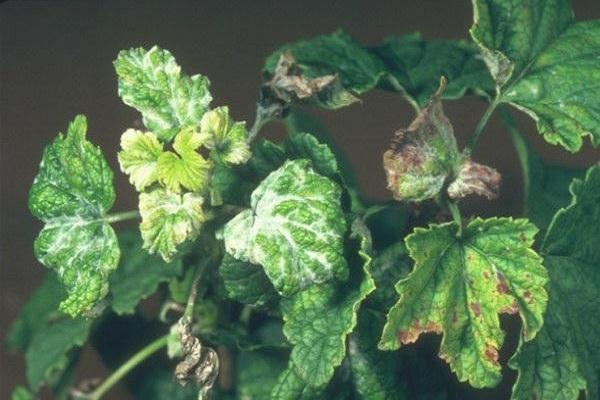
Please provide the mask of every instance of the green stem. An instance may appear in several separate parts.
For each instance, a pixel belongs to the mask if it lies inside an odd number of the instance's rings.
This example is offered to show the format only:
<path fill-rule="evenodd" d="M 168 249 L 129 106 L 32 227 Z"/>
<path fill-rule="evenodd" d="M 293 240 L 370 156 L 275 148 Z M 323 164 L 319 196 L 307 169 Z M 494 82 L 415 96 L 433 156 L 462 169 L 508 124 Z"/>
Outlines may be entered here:
<path fill-rule="evenodd" d="M 494 111 L 499 104 L 498 97 L 491 103 L 490 103 L 484 114 L 476 126 L 474 132 L 470 138 L 464 150 L 464 154 L 467 156 L 471 155 L 489 120 Z"/>
<path fill-rule="evenodd" d="M 136 219 L 140 218 L 140 214 L 138 210 L 133 210 L 129 211 L 119 212 L 107 215 L 104 217 L 104 221 L 109 224 L 126 220 Z"/>
<path fill-rule="evenodd" d="M 458 230 L 456 236 L 461 238 L 463 229 L 463 224 L 461 215 L 460 210 L 456 202 L 452 201 L 448 201 L 447 204 L 449 210 L 455 222 L 458 226 Z"/>
<path fill-rule="evenodd" d="M 191 286 L 191 287 L 183 317 L 187 317 L 191 320 L 193 316 L 193 311 L 197 295 L 198 289 L 198 284 L 203 274 L 206 267 L 206 263 L 197 270 Z"/>
<path fill-rule="evenodd" d="M 116 370 L 99 386 L 85 398 L 91 400 L 98 400 L 126 375 L 143 361 L 167 345 L 167 339 L 169 335 L 167 334 L 157 339 L 136 353 Z"/>

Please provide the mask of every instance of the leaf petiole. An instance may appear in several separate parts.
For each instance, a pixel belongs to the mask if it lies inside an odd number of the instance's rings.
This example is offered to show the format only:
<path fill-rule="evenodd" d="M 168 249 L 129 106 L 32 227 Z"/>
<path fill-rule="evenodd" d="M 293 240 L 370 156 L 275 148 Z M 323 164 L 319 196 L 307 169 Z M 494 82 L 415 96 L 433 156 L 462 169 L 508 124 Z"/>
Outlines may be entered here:
<path fill-rule="evenodd" d="M 453 218 L 455 223 L 458 225 L 458 230 L 456 234 L 457 238 L 462 236 L 463 226 L 462 218 L 459 207 L 458 206 L 456 202 L 452 201 L 448 201 L 447 206 Z"/>
<path fill-rule="evenodd" d="M 471 155 L 477 143 L 483 132 L 485 127 L 489 121 L 490 118 L 496 108 L 500 103 L 499 99 L 497 96 L 489 105 L 484 113 L 484 114 L 477 124 L 473 133 L 464 149 L 464 153 L 467 157 Z"/>
<path fill-rule="evenodd" d="M 127 220 L 136 219 L 140 218 L 140 212 L 137 210 L 130 210 L 132 211 L 127 211 L 110 214 L 105 216 L 103 220 L 107 223 L 114 223 L 123 221 Z"/>

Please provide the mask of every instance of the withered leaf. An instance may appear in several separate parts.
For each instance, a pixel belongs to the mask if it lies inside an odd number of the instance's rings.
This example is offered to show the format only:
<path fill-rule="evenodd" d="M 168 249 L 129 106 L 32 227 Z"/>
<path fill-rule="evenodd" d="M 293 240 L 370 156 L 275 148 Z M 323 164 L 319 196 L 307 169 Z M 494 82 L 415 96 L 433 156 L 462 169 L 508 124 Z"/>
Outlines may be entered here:
<path fill-rule="evenodd" d="M 389 149 L 383 154 L 383 161 L 388 187 L 396 200 L 418 202 L 433 198 L 440 193 L 449 181 L 448 194 L 454 200 L 471 194 L 483 195 L 489 199 L 497 197 L 501 177 L 497 171 L 487 166 L 472 162 L 469 158 L 458 151 L 457 145 L 452 124 L 444 113 L 441 101 L 441 96 L 446 86 L 446 79 L 442 76 L 438 89 L 407 129 L 396 130 Z"/>
<path fill-rule="evenodd" d="M 499 194 L 499 189 L 501 181 L 501 176 L 498 171 L 490 167 L 466 159 L 462 164 L 455 180 L 449 186 L 447 191 L 450 198 L 455 199 L 459 199 L 471 194 L 475 194 L 486 197 L 489 200 L 497 198 Z"/>
<path fill-rule="evenodd" d="M 389 188 L 392 192 L 396 200 L 418 202 L 435 197 L 442 190 L 445 180 L 453 171 L 460 158 L 452 126 L 449 120 L 444 114 L 440 97 L 446 85 L 446 80 L 442 77 L 438 90 L 431 98 L 427 106 L 423 108 L 408 128 L 396 131 L 390 147 L 383 155 L 383 162 Z"/>
<path fill-rule="evenodd" d="M 199 339 L 192 334 L 192 322 L 191 318 L 187 316 L 183 316 L 178 322 L 177 327 L 178 332 L 184 359 L 178 363 L 175 369 L 175 376 L 181 385 L 185 386 L 189 381 L 193 381 L 198 385 L 199 389 L 198 398 L 203 400 L 208 395 L 218 375 L 219 365 L 217 353 L 211 348 L 203 347 Z"/>
<path fill-rule="evenodd" d="M 282 114 L 289 105 L 296 103 L 300 103 L 317 105 L 326 108 L 335 109 L 357 102 L 358 98 L 344 88 L 337 75 L 325 75 L 311 79 L 304 76 L 301 70 L 296 64 L 294 57 L 289 51 L 285 51 L 281 54 L 271 79 L 263 84 L 259 103 L 264 108 L 279 107 Z"/>

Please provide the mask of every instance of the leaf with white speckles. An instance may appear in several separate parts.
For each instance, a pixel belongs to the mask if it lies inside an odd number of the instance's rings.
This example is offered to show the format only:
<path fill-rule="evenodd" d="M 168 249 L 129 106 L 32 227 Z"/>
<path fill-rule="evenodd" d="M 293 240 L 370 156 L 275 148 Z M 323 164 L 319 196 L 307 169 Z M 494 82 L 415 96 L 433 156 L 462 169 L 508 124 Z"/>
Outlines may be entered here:
<path fill-rule="evenodd" d="M 124 103 L 139 110 L 142 114 L 143 120 L 147 128 L 156 134 L 163 140 L 170 141 L 182 128 L 198 126 L 212 99 L 209 89 L 209 82 L 207 78 L 201 75 L 194 75 L 190 77 L 181 73 L 181 69 L 170 52 L 155 46 L 147 51 L 142 48 L 135 48 L 121 51 L 114 62 L 114 66 L 118 77 L 118 91 Z"/>
<path fill-rule="evenodd" d="M 99 149 L 85 139 L 87 126 L 86 118 L 80 115 L 76 117 L 69 127 L 66 135 L 61 134 L 49 145 L 45 149 L 39 172 L 30 190 L 29 203 L 30 212 L 46 223 L 35 242 L 34 248 L 36 256 L 43 264 L 55 270 L 69 295 L 60 305 L 61 310 L 73 316 L 91 312 L 92 308 L 105 296 L 108 290 L 108 277 L 118 264 L 120 253 L 116 236 L 112 228 L 104 219 L 106 213 L 112 206 L 115 196 L 112 182 L 113 174 Z"/>
<path fill-rule="evenodd" d="M 281 305 L 284 321 L 284 334 L 293 346 L 290 358 L 291 364 L 301 379 L 314 388 L 323 388 L 332 378 L 335 368 L 341 364 L 346 354 L 346 339 L 356 326 L 358 309 L 363 301 L 375 288 L 375 283 L 370 274 L 371 258 L 371 240 L 369 231 L 359 219 L 352 224 L 352 231 L 357 240 L 349 258 L 350 274 L 348 282 L 331 282 L 309 288 L 281 301 Z"/>
<path fill-rule="evenodd" d="M 251 209 L 243 211 L 225 225 L 224 232 L 225 247 L 228 253 L 240 260 L 262 265 L 267 275 L 279 293 L 287 297 L 304 288 L 336 278 L 343 280 L 348 275 L 347 264 L 343 256 L 343 238 L 346 226 L 340 203 L 341 189 L 331 180 L 315 173 L 308 160 L 293 160 L 286 163 L 267 177 L 251 195 Z"/>
<path fill-rule="evenodd" d="M 144 242 L 144 247 L 150 254 L 159 253 L 166 262 L 170 262 L 176 254 L 181 244 L 187 241 L 195 239 L 199 233 L 205 218 L 202 206 L 203 198 L 197 194 L 193 193 L 180 194 L 169 192 L 163 189 L 156 189 L 148 193 L 140 194 L 139 207 L 142 220 L 140 227 L 141 232 Z"/>

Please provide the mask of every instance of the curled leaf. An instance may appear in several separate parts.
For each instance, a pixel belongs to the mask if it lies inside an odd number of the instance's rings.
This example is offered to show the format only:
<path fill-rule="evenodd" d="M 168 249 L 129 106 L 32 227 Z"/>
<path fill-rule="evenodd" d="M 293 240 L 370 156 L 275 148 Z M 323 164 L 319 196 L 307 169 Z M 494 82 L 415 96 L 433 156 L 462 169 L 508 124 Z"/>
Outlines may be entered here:
<path fill-rule="evenodd" d="M 194 381 L 199 387 L 198 397 L 200 400 L 205 398 L 210 391 L 218 375 L 219 367 L 219 362 L 217 353 L 211 348 L 203 348 L 199 339 L 192 334 L 192 322 L 191 318 L 187 316 L 183 316 L 179 321 L 177 325 L 177 332 L 179 336 L 182 351 L 184 359 L 178 363 L 175 369 L 175 377 L 183 387 L 190 381 Z"/>
<path fill-rule="evenodd" d="M 163 147 L 156 136 L 151 132 L 145 132 L 133 129 L 128 129 L 121 137 L 121 146 L 122 150 L 118 154 L 118 158 L 121 169 L 125 174 L 129 175 L 130 181 L 135 187 L 137 191 L 142 191 L 147 187 L 158 180 L 158 175 L 157 170 L 159 157 L 163 152 Z"/>
<path fill-rule="evenodd" d="M 274 106 L 283 113 L 286 108 L 293 103 L 313 104 L 332 109 L 339 108 L 357 102 L 357 98 L 343 87 L 338 75 L 329 74 L 310 78 L 304 75 L 298 66 L 291 52 L 283 51 L 280 55 L 277 64 L 269 81 L 265 82 L 261 89 L 261 97 L 259 103 L 264 108 L 270 108 Z"/>
<path fill-rule="evenodd" d="M 455 180 L 449 186 L 447 191 L 450 198 L 455 199 L 463 198 L 470 194 L 475 194 L 486 197 L 489 200 L 497 198 L 499 194 L 499 189 L 501 181 L 501 175 L 494 169 L 485 165 L 479 164 L 467 159 L 462 165 Z"/>
<path fill-rule="evenodd" d="M 163 189 L 158 189 L 140 195 L 139 208 L 142 219 L 140 226 L 141 234 L 144 241 L 144 248 L 152 254 L 158 252 L 166 262 L 170 262 L 177 252 L 180 245 L 186 241 L 195 239 L 199 233 L 205 218 L 202 207 L 203 198 L 197 194 L 193 193 L 180 194 L 169 192 Z"/>
<path fill-rule="evenodd" d="M 211 166 L 211 163 L 203 158 L 196 150 L 199 148 L 203 141 L 202 135 L 191 129 L 184 129 L 176 135 L 173 146 L 175 152 L 168 151 L 161 154 L 158 160 L 158 175 L 161 182 L 170 191 L 179 193 L 183 187 L 191 191 L 200 191 L 208 182 L 208 173 Z"/>
<path fill-rule="evenodd" d="M 383 155 L 383 162 L 388 184 L 388 189 L 392 190 L 395 199 L 416 202 L 435 197 L 442 189 L 446 179 L 452 172 L 460 157 L 455 139 L 452 125 L 444 113 L 440 99 L 441 94 L 446 86 L 446 80 L 442 77 L 439 88 L 430 100 L 428 105 L 420 112 L 408 128 L 398 130 L 395 134 L 390 147 Z"/>
<path fill-rule="evenodd" d="M 431 98 L 427 106 L 421 110 L 408 128 L 396 131 L 390 147 L 383 155 L 383 160 L 388 186 L 396 200 L 418 202 L 433 198 L 441 192 L 448 183 L 448 195 L 455 200 L 471 194 L 477 194 L 492 199 L 498 196 L 501 175 L 492 168 L 474 162 L 458 151 L 453 126 L 445 115 L 440 98 L 446 86 L 446 79 L 442 76 L 439 88 Z"/>
<path fill-rule="evenodd" d="M 236 122 L 231 119 L 229 115 L 229 110 L 227 106 L 223 106 L 214 109 L 204 114 L 200 123 L 201 133 L 205 141 L 204 145 L 211 150 L 211 155 L 224 162 L 230 164 L 243 164 L 250 158 L 251 154 L 247 139 L 248 134 L 245 126 L 245 122 Z"/>

